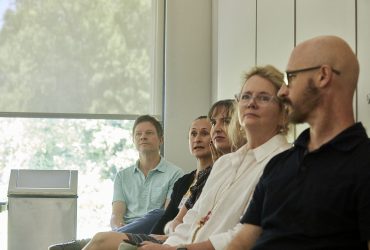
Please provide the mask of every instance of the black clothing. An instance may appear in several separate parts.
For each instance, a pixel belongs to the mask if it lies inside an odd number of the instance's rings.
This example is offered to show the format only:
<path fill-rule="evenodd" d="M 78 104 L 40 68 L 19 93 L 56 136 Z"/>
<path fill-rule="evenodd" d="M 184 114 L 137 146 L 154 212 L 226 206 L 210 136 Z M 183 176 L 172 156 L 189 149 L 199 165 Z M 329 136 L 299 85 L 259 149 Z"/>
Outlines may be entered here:
<path fill-rule="evenodd" d="M 343 131 L 333 139 L 316 150 L 308 152 L 307 145 L 309 141 L 309 130 L 304 131 L 295 142 L 294 147 L 274 157 L 267 165 L 254 193 L 253 198 L 248 209 L 241 222 L 262 226 L 263 232 L 253 249 L 257 250 L 282 249 L 286 250 L 319 249 L 367 249 L 367 242 L 370 238 L 370 141 L 361 123 L 357 123 Z"/>
<path fill-rule="evenodd" d="M 164 214 L 161 218 L 155 225 L 151 231 L 152 234 L 156 234 L 163 235 L 164 233 L 164 228 L 166 224 L 170 221 L 175 218 L 179 211 L 178 207 L 183 197 L 187 192 L 194 179 L 196 172 L 196 170 L 184 175 L 175 182 L 171 196 L 171 199 L 169 204 L 166 209 Z"/>
<path fill-rule="evenodd" d="M 212 167 L 213 166 L 210 166 L 205 169 L 199 172 L 198 175 L 196 183 L 191 187 L 190 188 L 191 195 L 190 196 L 187 200 L 185 204 L 185 206 L 188 210 L 192 208 L 199 197 L 211 171 Z"/>

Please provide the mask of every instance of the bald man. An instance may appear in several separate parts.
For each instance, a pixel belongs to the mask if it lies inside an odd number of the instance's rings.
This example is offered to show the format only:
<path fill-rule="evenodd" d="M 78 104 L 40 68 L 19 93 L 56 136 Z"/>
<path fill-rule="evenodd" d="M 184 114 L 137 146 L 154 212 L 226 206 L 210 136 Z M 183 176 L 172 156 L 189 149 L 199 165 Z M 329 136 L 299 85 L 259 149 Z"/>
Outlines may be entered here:
<path fill-rule="evenodd" d="M 294 123 L 307 122 L 310 127 L 297 138 L 293 148 L 278 155 L 269 162 L 255 190 L 251 203 L 241 221 L 243 225 L 227 249 L 232 250 L 243 249 L 264 250 L 275 249 L 282 250 L 299 249 L 332 250 L 345 249 L 351 250 L 362 249 L 370 249 L 370 141 L 361 123 L 355 123 L 352 104 L 359 73 L 359 65 L 355 55 L 347 43 L 339 37 L 331 36 L 321 36 L 306 41 L 295 47 L 291 54 L 287 67 L 287 85 L 280 88 L 279 95 L 289 107 L 289 118 Z"/>

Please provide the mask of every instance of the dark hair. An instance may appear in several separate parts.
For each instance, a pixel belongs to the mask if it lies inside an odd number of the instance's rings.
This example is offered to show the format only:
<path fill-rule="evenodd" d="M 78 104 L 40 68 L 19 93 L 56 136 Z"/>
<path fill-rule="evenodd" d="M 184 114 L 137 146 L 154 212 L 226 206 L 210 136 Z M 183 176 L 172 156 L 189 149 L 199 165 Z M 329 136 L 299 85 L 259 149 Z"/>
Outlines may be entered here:
<path fill-rule="evenodd" d="M 204 115 L 200 115 L 202 116 L 198 116 L 195 120 L 194 118 L 194 121 L 202 119 L 207 119 L 208 117 Z"/>
<path fill-rule="evenodd" d="M 236 100 L 230 99 L 224 99 L 226 100 L 221 100 L 214 103 L 211 107 L 208 113 L 208 119 L 211 119 L 214 111 L 215 110 L 223 107 L 224 108 L 226 109 L 227 113 L 227 115 L 231 117 L 234 111 L 234 101 Z"/>
<path fill-rule="evenodd" d="M 163 130 L 162 126 L 158 120 L 154 117 L 149 115 L 141 115 L 143 116 L 139 116 L 135 121 L 132 132 L 134 135 L 135 129 L 137 126 L 139 124 L 143 122 L 150 122 L 155 128 L 158 135 L 158 137 L 162 138 L 163 136 Z"/>

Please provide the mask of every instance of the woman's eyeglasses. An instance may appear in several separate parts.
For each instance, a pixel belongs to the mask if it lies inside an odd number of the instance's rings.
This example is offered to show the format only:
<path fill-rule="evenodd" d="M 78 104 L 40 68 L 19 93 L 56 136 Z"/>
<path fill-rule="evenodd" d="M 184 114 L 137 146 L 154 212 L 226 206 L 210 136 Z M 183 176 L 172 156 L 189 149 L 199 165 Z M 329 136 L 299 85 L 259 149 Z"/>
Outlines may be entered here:
<path fill-rule="evenodd" d="M 277 100 L 277 97 L 266 94 L 261 94 L 253 95 L 250 93 L 242 93 L 238 95 L 235 95 L 237 102 L 244 103 L 248 103 L 253 100 L 254 101 L 259 105 L 261 105 L 261 106 L 269 104 L 269 103 L 274 101 Z"/>

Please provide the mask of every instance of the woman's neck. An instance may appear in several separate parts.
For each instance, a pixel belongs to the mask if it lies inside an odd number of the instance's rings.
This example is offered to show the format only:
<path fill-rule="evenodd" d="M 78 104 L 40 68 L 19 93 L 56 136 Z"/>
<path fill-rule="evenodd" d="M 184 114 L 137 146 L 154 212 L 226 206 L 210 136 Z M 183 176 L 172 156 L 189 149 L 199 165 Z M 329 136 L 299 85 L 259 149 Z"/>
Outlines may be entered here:
<path fill-rule="evenodd" d="M 253 149 L 258 147 L 262 145 L 268 141 L 273 137 L 278 134 L 277 131 L 265 131 L 261 132 L 257 131 L 252 132 L 250 131 L 246 131 L 247 141 L 247 145 L 248 149 Z"/>
<path fill-rule="evenodd" d="M 213 164 L 212 157 L 210 156 L 211 157 L 202 158 L 198 158 L 197 161 L 197 174 L 200 171 L 205 169 Z"/>

